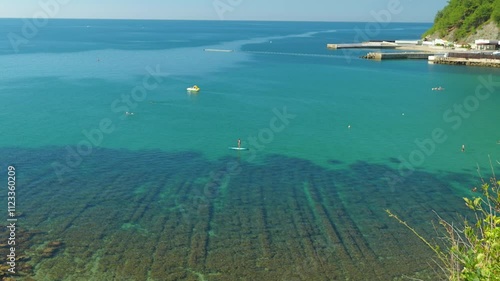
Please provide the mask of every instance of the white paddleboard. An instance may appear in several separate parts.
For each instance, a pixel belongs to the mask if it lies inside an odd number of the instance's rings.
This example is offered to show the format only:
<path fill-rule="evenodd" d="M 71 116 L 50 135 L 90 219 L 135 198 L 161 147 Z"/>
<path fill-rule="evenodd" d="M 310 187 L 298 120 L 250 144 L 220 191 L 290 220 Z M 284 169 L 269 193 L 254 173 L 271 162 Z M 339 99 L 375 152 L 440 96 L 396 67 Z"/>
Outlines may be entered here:
<path fill-rule="evenodd" d="M 248 148 L 240 147 L 228 147 L 228 149 L 233 150 L 250 150 Z"/>

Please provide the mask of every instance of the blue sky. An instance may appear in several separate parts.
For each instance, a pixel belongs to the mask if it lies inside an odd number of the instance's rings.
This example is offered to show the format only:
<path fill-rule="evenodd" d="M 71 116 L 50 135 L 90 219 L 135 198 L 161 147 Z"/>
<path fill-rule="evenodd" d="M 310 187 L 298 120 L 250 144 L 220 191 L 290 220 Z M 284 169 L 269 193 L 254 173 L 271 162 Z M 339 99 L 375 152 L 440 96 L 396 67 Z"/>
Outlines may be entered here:
<path fill-rule="evenodd" d="M 115 18 L 138 19 L 160 19 L 237 20 L 279 20 L 302 21 L 379 21 L 376 15 L 389 15 L 391 18 L 382 18 L 386 20 L 404 22 L 432 22 L 436 13 L 447 4 L 448 0 L 312 0 L 308 1 L 302 0 L 0 0 L 0 17 L 14 18 L 21 17 L 31 18 L 44 13 L 49 14 L 51 18 Z M 45 9 L 41 3 L 57 4 Z"/>

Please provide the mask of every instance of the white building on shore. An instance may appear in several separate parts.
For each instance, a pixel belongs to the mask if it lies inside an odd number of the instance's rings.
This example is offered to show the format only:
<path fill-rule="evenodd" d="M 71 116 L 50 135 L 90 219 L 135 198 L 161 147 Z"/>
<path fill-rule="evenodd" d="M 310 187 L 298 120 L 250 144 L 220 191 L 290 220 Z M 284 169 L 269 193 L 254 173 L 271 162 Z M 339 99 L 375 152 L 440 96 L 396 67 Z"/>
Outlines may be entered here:
<path fill-rule="evenodd" d="M 477 40 L 475 40 L 475 49 L 480 50 L 496 50 L 500 48 L 499 41 L 497 40 L 479 39 Z"/>
<path fill-rule="evenodd" d="M 431 41 L 424 41 L 423 40 L 422 45 L 427 46 L 431 46 L 442 47 L 446 48 L 447 47 L 453 47 L 454 45 L 453 43 L 443 39 L 435 39 Z"/>

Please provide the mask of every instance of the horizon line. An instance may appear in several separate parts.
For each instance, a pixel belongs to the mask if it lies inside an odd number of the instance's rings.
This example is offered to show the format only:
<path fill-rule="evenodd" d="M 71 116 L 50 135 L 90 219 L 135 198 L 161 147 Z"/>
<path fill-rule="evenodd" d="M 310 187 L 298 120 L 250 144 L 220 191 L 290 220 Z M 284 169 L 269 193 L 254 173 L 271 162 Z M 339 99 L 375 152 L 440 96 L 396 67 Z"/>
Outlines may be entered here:
<path fill-rule="evenodd" d="M 266 22 L 320 22 L 325 23 L 329 22 L 334 23 L 379 23 L 376 21 L 356 21 L 344 20 L 340 21 L 320 20 L 281 20 L 259 19 L 223 19 L 225 20 L 217 19 L 170 19 L 148 18 L 87 18 L 83 17 L 73 18 L 48 18 L 48 20 L 126 20 L 149 21 L 202 21 L 239 22 L 245 21 Z M 433 24 L 433 22 L 415 21 L 394 21 L 385 24 L 398 23 L 410 23 Z M 0 17 L 0 19 L 25 19 L 29 20 L 35 18 L 27 17 Z"/>

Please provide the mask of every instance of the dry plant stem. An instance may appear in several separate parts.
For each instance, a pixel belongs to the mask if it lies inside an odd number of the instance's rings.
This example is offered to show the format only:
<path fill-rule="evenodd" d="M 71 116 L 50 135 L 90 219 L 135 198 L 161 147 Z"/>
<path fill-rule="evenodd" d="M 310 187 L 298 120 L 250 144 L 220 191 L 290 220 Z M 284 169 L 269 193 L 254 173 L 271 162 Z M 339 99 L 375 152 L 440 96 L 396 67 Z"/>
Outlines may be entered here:
<path fill-rule="evenodd" d="M 490 280 L 500 281 L 500 266 L 498 263 L 500 254 L 499 250 L 500 236 L 499 228 L 500 220 L 498 214 L 500 211 L 500 181 L 498 181 L 495 174 L 491 157 L 489 158 L 492 176 L 487 182 L 482 175 L 479 164 L 477 164 L 477 172 L 480 178 L 481 188 L 474 188 L 473 191 L 480 190 L 481 195 L 470 198 L 463 198 L 467 207 L 474 212 L 474 216 L 470 216 L 471 222 L 464 217 L 463 220 L 463 226 L 458 227 L 453 224 L 446 221 L 435 212 L 440 225 L 444 228 L 445 232 L 444 242 L 447 246 L 444 250 L 440 249 L 439 244 L 432 245 L 414 229 L 390 211 L 386 210 L 390 217 L 394 218 L 400 223 L 410 230 L 431 249 L 436 253 L 439 260 L 438 265 L 449 281 L 474 280 Z"/>
<path fill-rule="evenodd" d="M 410 230 L 422 241 L 437 254 L 439 255 L 440 253 L 437 248 L 433 246 L 424 238 L 413 228 L 406 223 L 406 222 L 401 220 L 398 216 L 393 214 L 390 210 L 387 209 L 386 212 L 388 213 L 389 217 L 393 217 L 394 218 L 400 223 L 407 227 Z"/>

